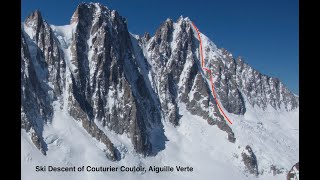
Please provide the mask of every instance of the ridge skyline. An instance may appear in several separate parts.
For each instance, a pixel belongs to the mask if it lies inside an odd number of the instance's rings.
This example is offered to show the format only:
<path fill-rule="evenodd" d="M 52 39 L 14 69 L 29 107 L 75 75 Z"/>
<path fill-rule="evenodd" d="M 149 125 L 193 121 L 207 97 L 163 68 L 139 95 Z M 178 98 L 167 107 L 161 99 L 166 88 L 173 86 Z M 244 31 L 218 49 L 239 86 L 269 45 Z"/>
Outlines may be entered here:
<path fill-rule="evenodd" d="M 244 58 L 247 63 L 260 72 L 269 76 L 278 78 L 295 94 L 299 96 L 299 63 L 298 40 L 298 4 L 294 2 L 290 3 L 281 2 L 277 3 L 273 2 L 261 4 L 255 10 L 251 7 L 255 5 L 252 1 L 250 5 L 246 2 L 239 7 L 246 6 L 247 12 L 230 12 L 229 15 L 218 9 L 227 6 L 231 9 L 235 8 L 240 5 L 236 3 L 220 3 L 213 5 L 200 2 L 191 7 L 190 2 L 186 2 L 182 5 L 176 6 L 177 10 L 175 11 L 170 7 L 161 13 L 153 8 L 158 5 L 160 10 L 163 5 L 158 3 L 153 4 L 143 3 L 139 3 L 133 4 L 129 2 L 125 4 L 117 2 L 93 1 L 116 11 L 127 19 L 129 31 L 133 34 L 143 35 L 146 31 L 152 36 L 160 24 L 169 18 L 175 21 L 181 16 L 188 17 L 198 24 L 199 28 L 220 48 L 224 48 L 231 52 L 235 57 L 239 56 Z M 69 21 L 78 4 L 82 2 L 88 3 L 92 1 L 76 1 L 71 3 L 67 2 L 63 7 L 59 7 L 59 1 L 56 3 L 44 3 L 40 1 L 36 3 L 28 3 L 22 0 L 21 22 L 33 11 L 37 9 L 44 13 L 43 17 L 50 24 L 59 26 L 69 24 Z M 190 8 L 195 9 L 201 8 L 205 10 L 212 7 L 212 11 L 191 11 Z M 150 6 L 149 10 L 141 12 L 146 6 Z M 253 12 L 255 16 L 264 18 L 265 19 L 252 18 Z M 264 49 L 268 47 L 268 54 Z M 272 12 L 268 9 L 272 6 Z M 286 6 L 288 9 L 280 9 Z M 227 19 L 221 23 L 221 19 Z M 171 3 L 173 6 L 177 4 Z M 261 12 L 256 12 L 260 9 Z M 148 13 L 148 18 L 145 14 Z M 280 15 L 277 18 L 276 14 Z M 273 13 L 274 15 L 268 14 Z"/>

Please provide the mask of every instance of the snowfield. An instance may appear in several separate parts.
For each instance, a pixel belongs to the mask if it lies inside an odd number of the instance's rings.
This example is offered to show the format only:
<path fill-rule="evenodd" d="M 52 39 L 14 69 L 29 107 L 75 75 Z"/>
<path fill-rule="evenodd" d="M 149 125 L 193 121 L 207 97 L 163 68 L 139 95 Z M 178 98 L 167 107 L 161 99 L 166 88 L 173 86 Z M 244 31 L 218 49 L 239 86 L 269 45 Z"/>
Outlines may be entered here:
<path fill-rule="evenodd" d="M 270 172 L 270 165 L 275 164 L 288 170 L 295 163 L 299 161 L 299 136 L 298 109 L 293 112 L 286 112 L 264 111 L 254 108 L 247 108 L 247 112 L 244 116 L 228 115 L 234 122 L 231 126 L 237 139 L 235 145 L 227 140 L 227 134 L 215 126 L 211 126 L 200 117 L 191 115 L 181 103 L 179 108 L 184 109 L 180 125 L 176 129 L 168 122 L 163 122 L 167 139 L 164 150 L 159 152 L 156 156 L 145 158 L 135 153 L 129 138 L 124 135 L 118 135 L 104 128 L 104 130 L 121 153 L 122 159 L 117 162 L 112 162 L 107 159 L 100 143 L 90 137 L 80 124 L 71 117 L 55 103 L 55 113 L 52 124 L 47 124 L 44 128 L 44 138 L 48 146 L 47 156 L 42 155 L 33 144 L 25 131 L 21 131 L 21 161 L 22 177 L 27 180 L 75 179 L 79 180 L 98 179 L 161 179 L 165 178 L 174 180 L 185 179 L 223 179 L 286 179 L 286 172 L 275 176 Z M 118 167 L 124 166 L 128 167 L 137 166 L 142 166 L 148 169 L 151 166 L 188 166 L 193 167 L 193 172 L 162 172 L 158 173 L 152 172 L 141 173 L 137 172 L 89 172 L 35 172 L 36 166 L 78 167 L 90 165 L 96 167 L 102 166 L 107 167 L 111 166 Z M 246 145 L 250 145 L 257 158 L 260 175 L 256 177 L 246 173 L 241 157 L 241 153 Z"/>

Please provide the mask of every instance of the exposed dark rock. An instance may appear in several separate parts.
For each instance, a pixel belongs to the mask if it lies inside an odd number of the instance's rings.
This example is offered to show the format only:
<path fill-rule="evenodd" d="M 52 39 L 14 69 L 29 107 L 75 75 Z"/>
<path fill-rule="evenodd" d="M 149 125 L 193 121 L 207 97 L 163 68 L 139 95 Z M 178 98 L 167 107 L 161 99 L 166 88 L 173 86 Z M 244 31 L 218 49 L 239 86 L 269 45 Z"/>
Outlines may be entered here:
<path fill-rule="evenodd" d="M 245 148 L 245 150 L 241 153 L 242 157 L 242 159 L 247 170 L 250 174 L 254 174 L 254 175 L 258 176 L 259 172 L 258 171 L 258 166 L 256 157 L 251 148 L 248 144 Z"/>
<path fill-rule="evenodd" d="M 32 132 L 31 135 L 31 139 L 34 144 L 40 151 L 43 155 L 46 155 L 46 150 L 47 150 L 46 146 L 47 146 L 45 142 L 43 140 L 42 136 L 37 134 L 36 132 Z"/>
<path fill-rule="evenodd" d="M 275 175 L 283 173 L 285 171 L 284 168 L 278 168 L 277 166 L 273 165 L 271 165 L 270 169 L 273 175 L 275 176 Z"/>
<path fill-rule="evenodd" d="M 198 53 L 197 48 L 199 43 L 195 37 L 194 37 L 190 22 L 186 19 L 180 17 L 174 28 L 173 25 L 172 20 L 169 19 L 164 22 L 157 31 L 154 38 L 149 43 L 148 52 L 151 52 L 151 61 L 155 64 L 153 77 L 159 83 L 156 87 L 161 88 L 157 91 L 160 97 L 166 97 L 164 98 L 160 98 L 161 104 L 161 108 L 168 116 L 169 121 L 178 126 L 179 118 L 179 110 L 177 107 L 177 99 L 179 99 L 186 104 L 187 110 L 191 112 L 191 114 L 197 115 L 207 120 L 209 124 L 213 125 L 220 121 L 217 126 L 228 133 L 228 140 L 231 142 L 235 142 L 234 134 L 221 115 L 216 104 L 213 99 L 209 85 L 205 81 L 205 76 L 203 76 L 200 65 L 197 58 Z M 173 37 L 173 31 L 179 28 L 179 32 L 175 32 L 176 37 Z M 172 49 L 171 44 L 176 43 L 176 49 Z M 213 107 L 215 112 L 210 114 L 209 110 Z M 184 79 L 180 79 L 184 71 Z M 180 82 L 181 86 L 177 86 Z M 192 97 L 190 100 L 190 94 Z"/>
<path fill-rule="evenodd" d="M 118 157 L 117 153 L 117 149 L 115 148 L 113 144 L 110 140 L 104 133 L 95 123 L 95 122 L 87 120 L 88 119 L 82 119 L 82 125 L 87 132 L 93 137 L 99 141 L 106 145 L 107 150 L 106 154 L 107 158 L 113 161 L 120 160 L 121 157 Z"/>
<path fill-rule="evenodd" d="M 27 132 L 31 132 L 31 138 L 36 147 L 45 155 L 46 153 L 46 145 L 43 139 L 42 135 L 43 127 L 44 123 L 52 121 L 53 110 L 51 106 L 51 101 L 47 92 L 43 89 L 42 78 L 40 81 L 35 70 L 35 63 L 38 64 L 38 68 L 41 68 L 41 63 L 39 59 L 32 59 L 30 54 L 27 41 L 31 41 L 24 37 L 26 36 L 22 30 L 21 35 L 21 128 L 25 129 Z M 39 49 L 35 49 L 36 53 L 39 53 Z"/>
<path fill-rule="evenodd" d="M 299 162 L 297 162 L 291 169 L 288 173 L 287 176 L 287 180 L 299 180 Z"/>
<path fill-rule="evenodd" d="M 79 117 L 87 116 L 90 122 L 95 118 L 111 130 L 119 134 L 128 133 L 137 152 L 147 155 L 152 151 L 152 147 L 147 130 L 151 123 L 160 122 L 160 112 L 154 99 L 151 97 L 152 89 L 148 88 L 145 75 L 138 71 L 138 60 L 132 46 L 131 38 L 127 28 L 126 20 L 115 11 L 110 10 L 98 4 L 88 3 L 90 4 L 80 4 L 73 16 L 71 22 L 77 22 L 76 32 L 71 46 L 71 51 L 73 55 L 72 64 L 77 68 L 71 74 L 72 82 L 71 96 L 69 104 L 73 107 L 70 110 L 70 114 L 74 117 L 81 116 Z"/>
<path fill-rule="evenodd" d="M 51 27 L 47 22 L 43 20 L 40 11 L 37 10 L 30 15 L 23 24 L 28 28 L 30 28 L 36 33 L 30 39 L 34 40 L 40 50 L 41 55 L 44 59 L 46 63 L 46 67 L 48 79 L 47 80 L 52 83 L 53 87 L 54 96 L 57 97 L 61 95 L 63 91 L 63 87 L 65 82 L 65 70 L 66 66 L 63 52 L 60 47 L 60 43 L 52 31 Z"/>
<path fill-rule="evenodd" d="M 151 37 L 149 33 L 146 32 L 143 37 L 144 38 L 146 42 L 150 40 Z"/>
<path fill-rule="evenodd" d="M 282 104 L 285 109 L 289 111 L 296 109 L 299 105 L 299 98 L 287 89 L 277 78 L 269 77 L 260 73 L 252 68 L 241 59 L 243 58 L 238 58 L 236 61 L 236 66 L 237 82 L 238 86 L 242 93 L 247 96 L 249 103 L 254 106 L 256 105 L 264 109 L 265 109 L 269 103 L 274 109 L 279 109 Z"/>
<path fill-rule="evenodd" d="M 228 112 L 236 114 L 244 114 L 246 110 L 242 95 L 241 94 L 238 88 L 238 86 L 236 76 L 236 65 L 235 61 L 231 55 L 230 53 L 223 49 L 222 50 L 222 54 L 226 57 L 223 59 L 218 58 L 217 61 L 207 60 L 210 62 L 209 67 L 212 67 L 214 74 L 218 74 L 216 76 L 215 86 L 215 90 L 219 96 L 222 105 Z"/>

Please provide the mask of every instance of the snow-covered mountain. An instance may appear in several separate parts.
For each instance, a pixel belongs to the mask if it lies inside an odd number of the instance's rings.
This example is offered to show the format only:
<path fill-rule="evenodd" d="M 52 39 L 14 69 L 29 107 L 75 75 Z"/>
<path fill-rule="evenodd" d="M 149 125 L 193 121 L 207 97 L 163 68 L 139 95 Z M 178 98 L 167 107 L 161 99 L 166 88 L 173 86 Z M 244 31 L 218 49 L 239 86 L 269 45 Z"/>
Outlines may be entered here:
<path fill-rule="evenodd" d="M 126 19 L 117 12 L 97 3 L 81 3 L 71 18 L 70 25 L 60 26 L 49 25 L 42 17 L 40 11 L 34 11 L 21 25 L 21 148 L 22 178 L 27 179 L 105 179 L 112 176 L 113 179 L 213 179 L 285 179 L 299 177 L 299 97 L 291 92 L 277 79 L 260 73 L 245 63 L 241 57 L 235 58 L 226 49 L 219 49 L 205 34 L 200 33 L 203 49 L 205 64 L 213 73 L 214 85 L 218 100 L 227 116 L 231 119 L 233 124 L 228 123 L 219 110 L 210 88 L 210 80 L 208 75 L 201 67 L 198 37 L 190 19 L 181 17 L 175 22 L 170 19 L 164 21 L 152 37 L 147 33 L 142 36 L 132 34 L 128 30 Z M 140 166 L 193 166 L 193 172 L 130 173 L 116 172 L 35 172 L 35 166 L 48 166 Z"/>

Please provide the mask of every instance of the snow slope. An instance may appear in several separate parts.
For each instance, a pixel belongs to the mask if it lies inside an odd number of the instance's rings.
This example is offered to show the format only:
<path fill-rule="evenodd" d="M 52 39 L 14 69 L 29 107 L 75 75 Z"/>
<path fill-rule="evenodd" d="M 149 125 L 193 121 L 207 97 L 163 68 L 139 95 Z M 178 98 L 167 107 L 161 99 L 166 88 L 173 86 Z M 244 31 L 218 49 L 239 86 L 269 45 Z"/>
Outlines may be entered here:
<path fill-rule="evenodd" d="M 69 25 L 59 26 L 52 25 L 50 26 L 52 30 L 58 39 L 60 43 L 61 49 L 63 50 L 65 58 L 64 58 L 68 67 L 70 68 L 73 73 L 76 68 L 70 61 L 72 60 L 70 48 L 71 48 L 72 36 L 74 34 L 77 23 L 73 23 Z"/>
<path fill-rule="evenodd" d="M 257 179 L 255 176 L 244 173 L 243 167 L 240 157 L 235 155 L 240 153 L 245 145 L 249 144 L 258 158 L 259 172 L 261 168 L 268 169 L 268 165 L 279 161 L 286 169 L 290 169 L 290 165 L 298 161 L 298 126 L 297 112 L 276 114 L 272 112 L 273 115 L 255 109 L 251 109 L 242 117 L 228 114 L 234 121 L 232 128 L 237 138 L 236 145 L 227 141 L 227 134 L 220 130 L 215 126 L 208 125 L 206 121 L 196 116 L 191 115 L 185 109 L 183 104 L 179 105 L 184 111 L 180 127 L 174 128 L 171 124 L 164 122 L 165 135 L 169 139 L 166 143 L 166 148 L 156 156 L 144 158 L 135 153 L 129 139 L 124 135 L 118 135 L 108 131 L 109 137 L 122 154 L 122 159 L 118 162 L 112 162 L 106 159 L 104 152 L 99 148 L 99 143 L 90 137 L 78 122 L 71 117 L 55 103 L 55 113 L 52 124 L 47 124 L 44 128 L 44 138 L 48 145 L 48 149 L 47 156 L 43 156 L 34 146 L 24 130 L 22 130 L 21 149 L 21 161 L 22 175 L 26 180 L 49 179 L 107 179 L 112 177 L 112 179 L 159 179 L 163 178 L 170 179 L 212 179 L 213 176 L 216 179 Z M 138 173 L 102 172 L 69 172 L 65 173 L 43 172 L 35 172 L 35 165 L 50 166 L 109 166 L 137 166 L 141 165 L 146 167 L 153 166 L 193 166 L 194 172 L 170 172 L 160 173 L 148 172 L 144 174 Z M 285 179 L 285 173 L 275 176 L 265 171 L 258 179 Z M 276 122 L 274 118 L 280 116 L 282 117 Z M 262 122 L 263 126 L 259 126 L 258 122 Z M 255 115 L 260 112 L 260 116 Z"/>

